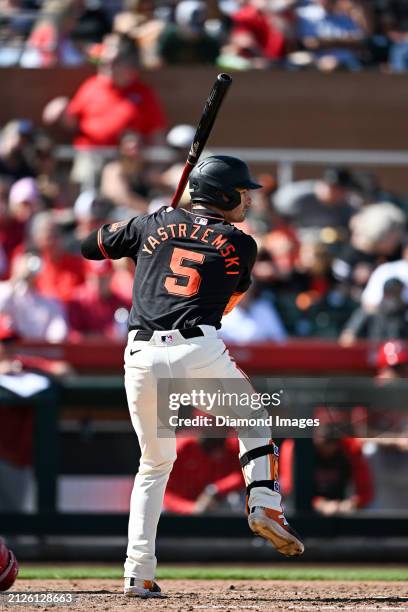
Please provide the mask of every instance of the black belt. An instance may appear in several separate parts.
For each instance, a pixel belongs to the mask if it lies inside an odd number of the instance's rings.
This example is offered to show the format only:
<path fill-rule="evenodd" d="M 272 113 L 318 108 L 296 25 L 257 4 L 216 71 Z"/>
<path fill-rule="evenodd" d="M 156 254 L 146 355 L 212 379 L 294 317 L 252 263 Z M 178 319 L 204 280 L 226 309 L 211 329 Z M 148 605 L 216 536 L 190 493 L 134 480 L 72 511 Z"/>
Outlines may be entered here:
<path fill-rule="evenodd" d="M 189 328 L 174 330 L 168 330 L 171 331 L 178 331 L 184 339 L 188 339 L 201 336 L 204 336 L 204 333 L 200 327 L 193 327 Z M 134 340 L 143 341 L 149 341 L 152 337 L 155 332 L 150 330 L 142 330 L 138 329 L 135 335 Z M 130 327 L 129 331 L 135 330 L 135 328 Z"/>

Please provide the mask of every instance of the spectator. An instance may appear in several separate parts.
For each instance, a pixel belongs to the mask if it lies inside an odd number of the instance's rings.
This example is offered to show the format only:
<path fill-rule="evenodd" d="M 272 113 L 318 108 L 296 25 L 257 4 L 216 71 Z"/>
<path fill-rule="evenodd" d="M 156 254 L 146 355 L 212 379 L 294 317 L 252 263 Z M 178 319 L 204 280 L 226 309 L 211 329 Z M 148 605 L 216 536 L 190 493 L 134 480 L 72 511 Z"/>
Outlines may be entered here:
<path fill-rule="evenodd" d="M 276 0 L 272 2 L 265 0 L 249 0 L 232 16 L 233 22 L 233 27 L 230 44 L 234 45 L 240 56 L 246 58 L 261 58 L 264 63 L 255 62 L 255 66 L 266 67 L 269 62 L 283 60 L 290 49 L 290 44 L 293 38 L 293 8 L 296 2 L 289 0 Z"/>
<path fill-rule="evenodd" d="M 375 494 L 372 507 L 377 510 L 396 510 L 405 511 L 408 505 L 408 490 L 405 483 L 408 466 L 408 423 L 405 410 L 391 411 L 387 405 L 378 413 L 368 412 L 369 424 L 371 419 L 380 419 L 382 430 L 392 437 L 385 437 L 367 438 L 364 442 L 364 452 L 373 474 Z M 391 392 L 403 393 L 402 381 L 403 385 L 408 375 L 408 350 L 406 345 L 396 340 L 387 342 L 380 346 L 376 357 L 377 373 L 376 380 L 381 389 L 389 388 Z"/>
<path fill-rule="evenodd" d="M 332 241 L 345 238 L 349 221 L 354 211 L 352 194 L 356 187 L 352 174 L 346 168 L 327 168 L 321 180 L 310 180 L 291 183 L 278 189 L 274 196 L 273 201 L 276 212 L 292 223 L 301 232 L 311 234 L 319 238 L 322 230 L 328 227 Z"/>
<path fill-rule="evenodd" d="M 5 249 L 8 259 L 8 268 L 10 265 L 13 257 L 15 253 L 23 248 L 23 244 L 27 236 L 30 224 L 33 218 L 41 209 L 39 193 L 35 179 L 28 177 L 16 181 L 12 186 L 9 193 L 9 199 L 8 210 L 6 213 L 3 228 L 6 232 L 4 244 Z"/>
<path fill-rule="evenodd" d="M 314 476 L 312 484 L 312 503 L 315 511 L 326 516 L 337 514 L 349 514 L 358 509 L 366 507 L 373 499 L 373 489 L 372 478 L 369 466 L 362 452 L 362 445 L 356 438 L 335 439 L 319 433 L 314 442 Z M 282 444 L 280 450 L 280 481 L 283 493 L 289 495 L 293 490 L 293 464 L 294 440 L 285 440 Z"/>
<path fill-rule="evenodd" d="M 366 46 L 366 39 L 371 34 L 369 22 L 360 11 L 360 20 L 356 15 L 357 11 L 351 7 L 349 2 L 344 3 L 339 0 L 314 0 L 306 6 L 297 9 L 297 19 L 298 36 L 306 50 L 310 52 L 313 61 L 321 70 L 333 70 L 339 67 L 343 67 L 353 70 L 362 69 L 362 59 Z"/>
<path fill-rule="evenodd" d="M 205 23 L 207 16 L 206 3 L 196 0 L 183 0 L 177 4 L 175 11 L 175 24 L 170 24 L 165 27 L 158 40 L 158 52 L 163 63 L 168 65 L 205 64 L 215 64 L 220 51 L 220 42 L 205 31 Z"/>
<path fill-rule="evenodd" d="M 13 251 L 23 240 L 24 232 L 23 225 L 11 217 L 8 205 L 9 191 L 11 182 L 8 176 L 0 176 L 0 243 L 1 247 L 0 254 L 0 278 L 7 278 L 9 273 L 9 265 Z"/>
<path fill-rule="evenodd" d="M 119 13 L 115 16 L 113 28 L 114 32 L 121 34 L 125 34 L 135 39 L 140 49 L 141 57 L 141 62 L 144 67 L 155 68 L 159 66 L 160 62 L 158 54 L 158 39 L 165 26 L 165 21 L 155 14 L 155 3 L 151 0 L 124 0 L 123 5 L 123 11 Z"/>
<path fill-rule="evenodd" d="M 20 61 L 21 67 L 30 68 L 48 67 L 57 65 L 76 66 L 84 63 L 84 57 L 80 51 L 74 44 L 71 37 L 72 33 L 83 10 L 83 0 L 45 0 L 38 19 L 28 40 Z"/>
<path fill-rule="evenodd" d="M 389 53 L 389 65 L 393 72 L 406 72 L 408 69 L 408 7 L 405 0 L 382 0 L 380 6 L 380 22 L 382 27 L 382 31 L 386 34 L 390 44 Z"/>
<path fill-rule="evenodd" d="M 26 512 L 33 511 L 34 494 L 32 466 L 33 460 L 33 408 L 25 402 L 20 405 L 7 405 L 3 400 L 0 404 L 0 418 L 2 425 L 0 429 L 0 512 Z M 71 370 L 67 363 L 43 358 L 23 355 L 19 353 L 16 343 L 18 336 L 5 317 L 1 317 L 0 322 L 0 387 L 9 388 L 10 382 L 15 390 L 15 394 L 23 396 L 29 385 L 30 389 L 28 395 L 34 395 L 50 386 L 50 377 L 66 375 Z M 35 374 L 35 381 L 38 391 L 33 391 L 33 377 L 27 377 L 28 374 Z"/>
<path fill-rule="evenodd" d="M 68 330 L 65 314 L 62 304 L 56 299 L 44 297 L 38 293 L 35 287 L 35 279 L 41 267 L 41 260 L 37 256 L 27 253 L 19 256 L 14 260 L 12 274 L 10 280 L 0 283 L 0 311 L 3 315 L 7 315 L 13 328 L 22 338 L 44 340 L 50 342 L 61 342 L 66 338 Z"/>
<path fill-rule="evenodd" d="M 103 260 L 87 262 L 87 273 L 85 283 L 74 290 L 67 305 L 70 326 L 72 337 L 76 339 L 83 336 L 101 336 L 112 339 L 124 339 L 127 335 L 127 315 L 131 304 L 116 296 L 111 289 L 111 284 L 113 271 L 111 262 Z"/>
<path fill-rule="evenodd" d="M 33 126 L 29 120 L 14 120 L 7 123 L 1 131 L 0 140 L 0 175 L 8 176 L 15 181 L 25 177 L 34 176 L 35 173 L 30 161 Z"/>
<path fill-rule="evenodd" d="M 129 214 L 142 214 L 147 212 L 148 206 L 148 199 L 151 188 L 149 179 L 153 179 L 152 172 L 148 170 L 144 154 L 141 137 L 135 132 L 127 131 L 121 136 L 117 159 L 107 163 L 102 171 L 100 190 L 101 196 L 109 200 L 119 207 L 129 209 Z"/>
<path fill-rule="evenodd" d="M 42 212 L 34 217 L 30 230 L 30 247 L 41 257 L 41 267 L 36 277 L 36 289 L 44 296 L 58 299 L 65 301 L 71 299 L 73 289 L 85 281 L 85 262 L 80 256 L 69 254 L 64 249 L 61 230 L 51 212 Z"/>
<path fill-rule="evenodd" d="M 69 202 L 67 194 L 68 188 L 62 189 L 61 178 L 55 154 L 54 143 L 46 134 L 42 133 L 37 135 L 34 140 L 33 165 L 37 179 L 37 184 L 41 199 L 46 208 L 62 208 L 67 206 Z"/>
<path fill-rule="evenodd" d="M 403 285 L 403 291 L 402 295 L 405 304 L 408 304 L 408 238 L 405 238 L 402 245 L 402 258 L 398 260 L 383 264 L 378 266 L 371 275 L 369 279 L 366 287 L 362 294 L 361 301 L 366 313 L 375 312 L 378 308 L 383 297 L 385 284 L 392 279 L 398 279 Z"/>
<path fill-rule="evenodd" d="M 0 405 L 0 416 L 3 424 L 0 430 L 0 512 L 26 512 L 32 510 L 33 500 L 32 472 L 33 448 L 33 420 L 32 407 L 22 406 L 6 405 L 3 400 Z M 0 321 L 0 388 L 1 390 L 3 376 L 12 374 L 21 377 L 22 364 L 17 362 L 15 358 L 15 352 L 10 345 L 16 340 L 17 336 L 10 326 L 5 324 L 3 316 Z"/>
<path fill-rule="evenodd" d="M 257 281 L 264 284 L 265 287 L 272 283 L 275 285 L 282 282 L 286 287 L 293 277 L 295 270 L 295 266 L 299 253 L 299 248 L 300 244 L 296 232 L 289 225 L 274 229 L 261 238 L 258 257 L 253 270 L 253 274 Z"/>
<path fill-rule="evenodd" d="M 88 52 L 90 45 L 101 43 L 105 35 L 111 32 L 111 20 L 107 11 L 109 8 L 103 0 L 80 0 L 85 4 L 77 21 L 71 35 L 73 40 L 81 50 Z"/>
<path fill-rule="evenodd" d="M 154 19 L 154 4 L 153 0 L 123 0 L 123 10 L 114 16 L 113 30 L 119 34 L 124 34 L 132 37 L 137 35 L 138 29 L 141 25 L 150 22 Z"/>
<path fill-rule="evenodd" d="M 180 437 L 177 440 L 177 458 L 170 476 L 167 486 L 164 499 L 164 509 L 169 512 L 175 512 L 181 514 L 200 514 L 207 511 L 216 509 L 229 493 L 243 490 L 244 486 L 241 468 L 238 459 L 238 441 L 232 438 Z"/>
<path fill-rule="evenodd" d="M 87 190 L 80 194 L 75 202 L 73 211 L 76 223 L 76 228 L 72 243 L 69 250 L 76 253 L 80 253 L 80 242 L 93 231 L 97 229 L 102 225 L 110 220 L 113 206 L 110 201 L 99 196 L 97 192 L 93 190 Z"/>
<path fill-rule="evenodd" d="M 402 296 L 404 285 L 400 280 L 391 278 L 384 283 L 383 292 L 383 297 L 375 312 L 371 313 L 367 312 L 361 307 L 355 311 L 343 330 L 339 340 L 341 344 L 346 346 L 351 344 L 358 338 L 366 337 L 374 342 L 388 340 L 394 338 L 406 338 L 408 335 L 408 307 Z"/>
<path fill-rule="evenodd" d="M 15 220 L 23 224 L 25 224 L 31 219 L 33 215 L 41 210 L 40 196 L 35 179 L 31 177 L 26 177 L 15 182 L 10 189 L 9 198 L 9 209 L 11 214 Z"/>
<path fill-rule="evenodd" d="M 174 159 L 170 166 L 160 175 L 160 184 L 170 196 L 176 191 L 187 157 L 188 153 L 193 141 L 195 133 L 195 128 L 187 124 L 180 124 L 174 126 L 168 133 L 166 138 L 167 144 L 171 149 L 174 154 Z M 187 185 L 180 201 L 182 206 L 190 203 L 190 196 Z"/>
<path fill-rule="evenodd" d="M 223 317 L 220 333 L 221 338 L 226 341 L 238 344 L 244 344 L 249 342 L 272 341 L 277 341 L 281 342 L 287 338 L 287 333 L 281 320 L 273 305 L 272 301 L 265 296 L 259 295 L 259 289 L 254 284 L 241 301 L 230 313 Z"/>
<path fill-rule="evenodd" d="M 24 11 L 26 3 L 22 0 L 0 0 L 0 38 L 1 42 L 0 49 L 0 66 L 3 67 L 18 65 L 24 45 L 24 41 L 31 30 L 33 22 L 35 18 L 30 14 Z"/>
<path fill-rule="evenodd" d="M 406 212 L 408 208 L 408 203 L 404 197 L 392 191 L 390 191 L 382 185 L 380 177 L 373 172 L 365 171 L 359 171 L 356 175 L 356 179 L 358 186 L 358 194 L 362 199 L 364 205 L 385 202 L 389 202 L 396 205 Z"/>
<path fill-rule="evenodd" d="M 110 286 L 112 293 L 118 298 L 130 306 L 132 302 L 132 292 L 135 270 L 134 262 L 129 258 L 123 258 L 119 260 L 116 260 L 112 262 L 114 270 Z"/>
<path fill-rule="evenodd" d="M 405 229 L 406 219 L 405 214 L 395 205 L 388 203 L 380 203 L 365 207 L 351 219 L 350 225 L 351 231 L 351 238 L 349 243 L 343 245 L 340 252 L 333 262 L 333 273 L 336 279 L 349 288 L 351 296 L 356 302 L 360 301 L 362 293 L 374 269 L 380 264 L 386 261 L 392 261 L 400 257 L 402 241 Z M 383 296 L 381 290 L 377 304 Z M 398 278 L 398 273 L 390 276 Z"/>
<path fill-rule="evenodd" d="M 101 170 L 102 159 L 98 153 L 98 147 L 118 146 L 123 131 L 132 130 L 140 133 L 145 142 L 152 143 L 159 141 L 166 122 L 161 106 L 153 90 L 139 79 L 139 53 L 132 40 L 127 36 L 110 35 L 104 39 L 102 59 L 99 73 L 87 79 L 80 87 L 69 104 L 67 98 L 56 98 L 45 107 L 43 117 L 46 124 L 61 121 L 68 128 L 75 132 L 74 145 L 82 154 L 77 155 L 72 177 L 75 182 L 94 187 L 97 173 Z"/>

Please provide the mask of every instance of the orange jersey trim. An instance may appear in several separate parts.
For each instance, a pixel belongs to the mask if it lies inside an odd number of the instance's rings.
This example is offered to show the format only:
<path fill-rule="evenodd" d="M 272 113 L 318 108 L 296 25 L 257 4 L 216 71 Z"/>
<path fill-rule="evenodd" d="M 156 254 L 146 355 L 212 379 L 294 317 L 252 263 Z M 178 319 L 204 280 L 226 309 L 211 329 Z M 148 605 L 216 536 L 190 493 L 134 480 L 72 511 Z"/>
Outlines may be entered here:
<path fill-rule="evenodd" d="M 100 228 L 97 234 L 98 246 L 104 258 L 109 259 L 109 257 L 103 245 L 102 238 L 102 228 Z"/>
<path fill-rule="evenodd" d="M 232 311 L 233 308 L 241 301 L 245 294 L 245 292 L 241 293 L 234 292 L 230 298 L 226 306 L 223 314 L 225 315 Z"/>

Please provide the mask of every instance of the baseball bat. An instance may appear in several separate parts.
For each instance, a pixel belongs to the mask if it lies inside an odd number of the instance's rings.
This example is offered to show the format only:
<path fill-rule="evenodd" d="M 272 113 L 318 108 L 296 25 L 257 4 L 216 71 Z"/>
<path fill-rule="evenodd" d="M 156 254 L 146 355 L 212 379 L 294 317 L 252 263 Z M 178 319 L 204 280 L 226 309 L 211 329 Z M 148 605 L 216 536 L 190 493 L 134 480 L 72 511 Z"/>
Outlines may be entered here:
<path fill-rule="evenodd" d="M 179 182 L 171 203 L 172 208 L 176 208 L 185 189 L 190 174 L 197 162 L 204 148 L 213 127 L 216 117 L 228 90 L 232 82 L 232 77 L 227 74 L 223 73 L 218 75 L 209 95 L 196 130 L 194 138 Z"/>

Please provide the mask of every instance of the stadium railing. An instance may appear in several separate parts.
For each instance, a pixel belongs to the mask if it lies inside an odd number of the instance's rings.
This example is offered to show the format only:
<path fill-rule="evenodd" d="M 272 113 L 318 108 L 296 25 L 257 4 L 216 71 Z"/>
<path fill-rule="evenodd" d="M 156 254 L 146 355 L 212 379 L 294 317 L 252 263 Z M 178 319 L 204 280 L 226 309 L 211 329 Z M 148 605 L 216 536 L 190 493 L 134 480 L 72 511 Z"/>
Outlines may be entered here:
<path fill-rule="evenodd" d="M 58 508 L 57 489 L 61 455 L 60 422 L 64 411 L 68 409 L 73 417 L 85 408 L 110 415 L 126 413 L 126 401 L 122 377 L 116 374 L 106 375 L 106 369 L 104 375 L 78 375 L 69 377 L 38 395 L 25 400 L 0 387 L 0 403 L 20 405 L 27 402 L 35 408 L 34 433 L 34 468 L 37 484 L 37 511 L 33 514 L 0 514 L 0 522 L 3 534 L 70 535 L 126 535 L 127 514 L 63 512 Z M 311 512 L 311 484 L 313 466 L 311 449 L 312 439 L 296 439 L 295 458 L 295 510 L 292 523 L 308 537 L 370 536 L 377 537 L 380 532 L 384 537 L 407 536 L 408 524 L 405 515 L 393 513 L 370 514 L 365 511 L 345 517 L 322 517 Z M 192 517 L 164 515 L 160 525 L 160 536 L 205 536 L 210 532 L 215 537 L 246 537 L 245 516 L 216 516 Z M 360 374 L 372 373 L 372 368 L 367 362 L 367 345 L 345 349 L 329 342 L 311 343 L 300 343 L 295 343 L 290 347 L 292 358 L 299 359 L 300 345 L 303 345 L 302 371 L 307 372 L 306 359 L 308 354 L 309 375 L 322 374 L 330 363 L 327 350 L 333 351 L 331 356 L 344 354 L 346 358 L 337 361 L 337 372 L 350 373 L 350 356 L 354 355 L 355 365 L 360 368 Z M 238 359 L 239 363 L 249 365 L 249 357 L 258 358 L 260 348 L 269 352 L 270 361 L 268 373 L 264 363 L 260 370 L 255 366 L 258 376 L 253 380 L 256 390 L 263 391 L 266 373 L 272 376 L 287 373 L 288 361 L 285 369 L 281 370 L 271 364 L 278 364 L 276 345 L 258 347 L 240 347 L 241 355 Z M 50 357 L 61 356 L 62 346 L 44 345 Z M 101 350 L 95 351 L 95 344 L 89 343 L 92 352 L 85 353 L 89 359 L 100 354 Z M 314 353 L 319 356 L 320 370 L 316 370 L 317 362 L 309 357 Z M 84 353 L 85 343 L 75 347 L 78 353 Z M 95 373 L 99 368 L 100 362 L 94 359 L 93 366 Z M 119 364 L 119 352 L 122 348 L 119 342 L 115 347 Z M 37 352 L 38 344 L 33 344 L 30 349 Z M 105 353 L 112 354 L 112 346 Z M 25 351 L 31 347 L 26 342 Z"/>

